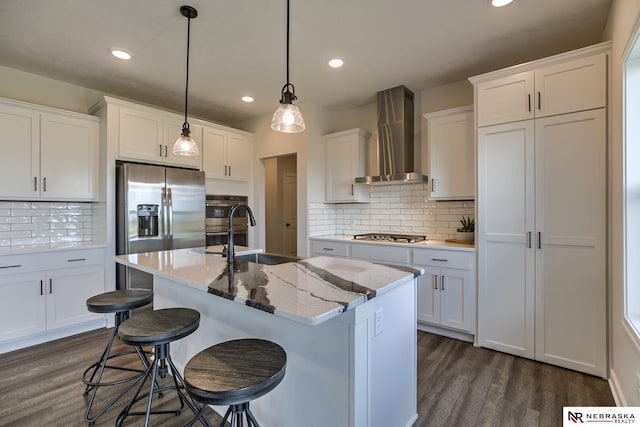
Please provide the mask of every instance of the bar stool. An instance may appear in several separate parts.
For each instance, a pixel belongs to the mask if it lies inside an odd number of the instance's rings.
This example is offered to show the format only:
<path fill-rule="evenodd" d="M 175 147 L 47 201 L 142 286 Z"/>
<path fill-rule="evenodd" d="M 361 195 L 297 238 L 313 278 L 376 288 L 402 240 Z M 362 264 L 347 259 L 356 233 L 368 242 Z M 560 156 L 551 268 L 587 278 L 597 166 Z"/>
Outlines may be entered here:
<path fill-rule="evenodd" d="M 260 397 L 274 389 L 284 378 L 287 358 L 286 353 L 282 347 L 270 341 L 259 339 L 239 339 L 221 343 L 210 347 L 195 355 L 187 364 L 184 372 L 187 391 L 196 400 L 204 404 L 198 415 L 185 426 L 192 426 L 198 419 L 202 419 L 204 409 L 209 405 L 230 405 L 219 427 L 223 426 L 231 416 L 231 427 L 243 426 L 242 416 L 244 413 L 248 427 L 260 427 L 249 407 L 250 401 Z"/>
<path fill-rule="evenodd" d="M 153 298 L 153 291 L 145 289 L 127 289 L 108 292 L 91 297 L 86 302 L 88 311 L 96 313 L 115 313 L 115 327 L 100 358 L 85 370 L 82 377 L 83 382 L 86 386 L 83 394 L 86 396 L 91 392 L 85 415 L 85 421 L 91 425 L 135 385 L 135 380 L 140 379 L 148 367 L 148 363 L 144 351 L 139 347 L 135 345 L 134 350 L 111 354 L 112 346 L 121 324 L 129 318 L 130 310 L 142 307 L 152 302 Z M 104 386 L 113 386 L 132 381 L 130 385 L 124 389 L 94 416 L 90 415 L 98 388 Z M 112 365 L 108 365 L 110 360 L 119 357 L 137 353 L 145 369 L 135 369 Z M 103 382 L 102 379 L 105 369 L 134 372 L 138 374 L 116 380 Z"/>
<path fill-rule="evenodd" d="M 200 315 L 198 311 L 186 308 L 170 308 L 147 312 L 134 316 L 123 323 L 118 331 L 121 342 L 134 346 L 154 346 L 154 356 L 136 390 L 129 404 L 121 411 L 116 420 L 116 426 L 120 426 L 129 415 L 145 415 L 145 427 L 149 426 L 149 419 L 151 414 L 168 414 L 173 413 L 179 416 L 185 404 L 196 414 L 199 414 L 199 405 L 184 394 L 185 385 L 184 381 L 171 358 L 170 351 L 170 343 L 178 340 L 191 334 L 199 327 Z M 176 390 L 180 403 L 180 408 L 173 410 L 151 410 L 154 393 L 161 393 L 171 389 Z M 156 387 L 156 379 L 158 375 L 163 379 L 169 373 L 173 376 L 173 385 L 162 387 Z M 146 412 L 130 412 L 135 403 L 148 398 Z M 148 394 L 139 395 L 148 378 L 152 379 Z M 201 415 L 197 415 L 201 419 L 205 418 Z"/>

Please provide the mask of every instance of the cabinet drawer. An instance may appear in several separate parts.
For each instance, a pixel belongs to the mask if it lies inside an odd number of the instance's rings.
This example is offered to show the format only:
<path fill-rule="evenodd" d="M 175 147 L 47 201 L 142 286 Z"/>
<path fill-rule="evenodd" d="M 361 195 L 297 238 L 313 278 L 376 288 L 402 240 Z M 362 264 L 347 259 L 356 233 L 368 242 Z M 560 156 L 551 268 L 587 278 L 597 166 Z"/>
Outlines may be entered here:
<path fill-rule="evenodd" d="M 413 263 L 419 265 L 423 265 L 470 270 L 474 269 L 474 252 L 466 252 L 442 250 L 438 249 L 413 249 Z"/>
<path fill-rule="evenodd" d="M 363 244 L 353 244 L 351 250 L 351 257 L 357 259 L 386 263 L 387 264 L 399 264 L 406 265 L 410 263 L 410 249 L 401 247 L 394 247 Z"/>
<path fill-rule="evenodd" d="M 315 255 L 326 255 L 340 257 L 348 257 L 348 244 L 344 243 L 327 241 L 313 241 L 311 245 L 312 253 Z"/>
<path fill-rule="evenodd" d="M 31 272 L 71 267 L 81 267 L 81 266 L 102 264 L 104 261 L 104 250 L 99 248 L 91 249 L 67 251 L 58 251 L 43 253 L 0 256 L 0 276 L 11 274 Z"/>

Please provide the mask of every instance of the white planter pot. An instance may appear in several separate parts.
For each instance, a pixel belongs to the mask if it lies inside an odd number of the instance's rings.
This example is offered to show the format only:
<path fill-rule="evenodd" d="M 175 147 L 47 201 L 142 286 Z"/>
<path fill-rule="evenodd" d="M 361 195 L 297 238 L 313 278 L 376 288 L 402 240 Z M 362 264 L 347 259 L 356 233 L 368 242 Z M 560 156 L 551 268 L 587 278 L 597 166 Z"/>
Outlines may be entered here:
<path fill-rule="evenodd" d="M 473 242 L 474 240 L 474 232 L 456 232 L 456 240 L 458 240 L 468 242 Z"/>

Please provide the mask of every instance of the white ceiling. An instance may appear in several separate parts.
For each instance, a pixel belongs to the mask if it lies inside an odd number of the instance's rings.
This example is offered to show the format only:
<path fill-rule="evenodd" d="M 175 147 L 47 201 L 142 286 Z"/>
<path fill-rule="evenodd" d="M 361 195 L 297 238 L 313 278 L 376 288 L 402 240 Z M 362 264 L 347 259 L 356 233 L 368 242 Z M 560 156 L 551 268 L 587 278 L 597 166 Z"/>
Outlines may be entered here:
<path fill-rule="evenodd" d="M 178 11 L 183 3 L 195 7 L 200 14 L 191 24 L 191 48 L 189 108 L 193 115 L 221 122 L 232 123 L 275 110 L 285 81 L 286 0 L 0 0 L 0 65 L 61 80 L 126 98 L 181 111 L 184 105 L 187 21 Z M 300 104 L 311 103 L 330 108 L 352 108 L 371 102 L 376 92 L 404 83 L 415 92 L 459 80 L 478 74 L 600 42 L 612 0 L 517 0 L 505 8 L 492 8 L 487 0 L 291 0 L 291 34 L 290 73 Z M 109 48 L 118 46 L 133 52 L 134 58 L 128 62 L 116 60 L 109 53 Z M 337 70 L 330 69 L 326 63 L 331 56 L 343 57 L 345 66 Z M 239 98 L 247 93 L 256 99 L 252 104 L 244 104 Z"/>

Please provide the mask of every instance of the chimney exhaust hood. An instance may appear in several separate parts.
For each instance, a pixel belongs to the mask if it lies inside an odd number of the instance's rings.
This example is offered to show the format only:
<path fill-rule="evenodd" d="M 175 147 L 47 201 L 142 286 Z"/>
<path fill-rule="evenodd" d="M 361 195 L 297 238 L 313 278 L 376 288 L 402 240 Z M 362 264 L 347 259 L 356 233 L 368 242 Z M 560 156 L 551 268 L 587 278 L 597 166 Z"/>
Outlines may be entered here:
<path fill-rule="evenodd" d="M 399 86 L 377 93 L 377 113 L 378 153 L 379 175 L 375 176 L 358 177 L 354 180 L 358 184 L 397 184 L 417 182 L 426 182 L 428 177 L 414 171 L 414 143 L 413 139 L 414 125 L 414 93 L 404 86 Z"/>

